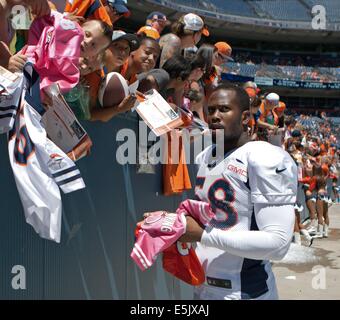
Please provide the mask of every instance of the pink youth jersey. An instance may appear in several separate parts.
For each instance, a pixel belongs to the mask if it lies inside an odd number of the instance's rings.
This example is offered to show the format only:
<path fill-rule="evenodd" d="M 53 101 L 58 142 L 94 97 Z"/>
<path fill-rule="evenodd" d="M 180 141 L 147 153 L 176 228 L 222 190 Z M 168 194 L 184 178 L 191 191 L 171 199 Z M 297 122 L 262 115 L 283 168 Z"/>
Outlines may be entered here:
<path fill-rule="evenodd" d="M 163 211 L 158 211 L 153 213 L 148 217 L 146 218 L 137 235 L 137 240 L 131 253 L 131 257 L 139 267 L 143 271 L 152 266 L 157 257 L 158 254 L 168 248 L 178 240 L 186 231 L 186 221 L 185 216 L 190 215 L 197 221 L 203 225 L 208 225 L 215 216 L 209 204 L 204 202 L 192 200 L 183 201 L 175 213 L 170 213 Z"/>
<path fill-rule="evenodd" d="M 186 227 L 186 220 L 184 214 L 169 213 L 165 211 L 159 211 L 153 213 L 145 219 L 143 224 L 138 232 L 137 239 L 131 254 L 131 257 L 142 271 L 143 271 L 152 266 L 157 257 L 158 254 L 176 242 L 178 238 L 185 233 Z"/>
<path fill-rule="evenodd" d="M 29 31 L 28 45 L 21 51 L 29 57 L 29 61 L 33 63 L 35 68 L 39 75 L 41 80 L 40 87 L 42 89 L 53 83 L 58 83 L 62 93 L 65 93 L 75 87 L 79 81 L 80 73 L 78 68 L 80 55 L 80 45 L 84 38 L 84 34 L 82 28 L 76 23 L 67 19 L 60 13 L 56 11 L 52 11 L 50 16 L 45 16 L 34 20 Z"/>

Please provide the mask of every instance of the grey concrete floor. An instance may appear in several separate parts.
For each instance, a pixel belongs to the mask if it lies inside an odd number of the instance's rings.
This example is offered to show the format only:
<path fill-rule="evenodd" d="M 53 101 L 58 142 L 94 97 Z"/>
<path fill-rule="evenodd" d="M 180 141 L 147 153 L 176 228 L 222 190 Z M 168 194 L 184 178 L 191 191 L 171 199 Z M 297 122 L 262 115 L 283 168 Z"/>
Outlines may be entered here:
<path fill-rule="evenodd" d="M 282 261 L 273 263 L 273 270 L 275 275 L 280 299 L 287 300 L 328 300 L 340 299 L 340 204 L 334 204 L 329 208 L 330 224 L 329 238 L 315 239 L 312 246 L 309 249 L 302 240 L 303 245 L 299 246 L 292 244 L 288 253 Z"/>

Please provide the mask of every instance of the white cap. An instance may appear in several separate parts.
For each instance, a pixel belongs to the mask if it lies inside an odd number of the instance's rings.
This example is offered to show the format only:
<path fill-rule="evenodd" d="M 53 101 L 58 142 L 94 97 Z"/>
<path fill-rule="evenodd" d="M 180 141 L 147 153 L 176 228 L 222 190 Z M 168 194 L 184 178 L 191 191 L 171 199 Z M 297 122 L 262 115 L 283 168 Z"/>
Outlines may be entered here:
<path fill-rule="evenodd" d="M 209 32 L 207 28 L 205 26 L 203 19 L 199 16 L 193 13 L 188 13 L 183 17 L 184 25 L 184 30 L 198 31 L 202 30 L 202 31 L 205 36 L 209 36 Z"/>
<path fill-rule="evenodd" d="M 275 93 L 269 93 L 266 97 L 265 99 L 268 101 L 275 102 L 277 102 L 278 103 L 280 99 L 279 95 Z"/>

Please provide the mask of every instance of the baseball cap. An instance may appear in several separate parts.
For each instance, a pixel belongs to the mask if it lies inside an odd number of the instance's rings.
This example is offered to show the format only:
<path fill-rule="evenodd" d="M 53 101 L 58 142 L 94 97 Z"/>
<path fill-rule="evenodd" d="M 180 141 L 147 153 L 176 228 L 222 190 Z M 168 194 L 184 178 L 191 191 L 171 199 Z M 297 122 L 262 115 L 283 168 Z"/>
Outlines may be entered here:
<path fill-rule="evenodd" d="M 130 51 L 134 51 L 138 49 L 140 45 L 140 43 L 138 38 L 136 35 L 132 34 L 125 33 L 124 31 L 118 30 L 114 30 L 112 34 L 112 42 L 114 42 L 120 40 L 124 40 L 128 41 L 130 47 Z"/>
<path fill-rule="evenodd" d="M 163 20 L 164 22 L 168 22 L 166 15 L 164 13 L 156 11 L 152 12 L 147 16 L 146 24 L 148 25 L 152 23 L 150 22 L 153 20 Z"/>
<path fill-rule="evenodd" d="M 202 18 L 197 15 L 192 13 L 189 13 L 183 16 L 184 27 L 184 30 L 198 31 L 202 30 L 202 34 L 206 36 L 209 36 L 210 34 Z"/>
<path fill-rule="evenodd" d="M 280 98 L 278 94 L 274 93 L 270 93 L 266 96 L 265 100 L 270 101 L 268 102 L 276 103 L 277 106 L 279 104 L 279 100 Z"/>
<path fill-rule="evenodd" d="M 213 45 L 217 48 L 218 52 L 223 58 L 228 60 L 230 61 L 234 61 L 234 59 L 230 57 L 231 53 L 232 53 L 232 49 L 230 45 L 228 43 L 224 42 L 218 42 Z"/>
<path fill-rule="evenodd" d="M 161 91 L 166 87 L 169 82 L 170 78 L 168 72 L 162 69 L 153 69 L 148 72 L 142 73 L 138 75 L 137 74 L 137 78 L 140 82 L 144 79 L 151 75 L 154 78 L 158 85 L 159 89 L 159 91 Z"/>
<path fill-rule="evenodd" d="M 160 38 L 160 35 L 158 31 L 150 26 L 142 26 L 137 32 L 137 34 L 142 34 L 143 32 L 146 36 L 154 39 L 157 40 Z"/>
<path fill-rule="evenodd" d="M 119 13 L 124 15 L 125 17 L 129 17 L 131 13 L 130 12 L 126 5 L 127 5 L 127 0 L 107 0 L 107 3 L 112 7 Z"/>

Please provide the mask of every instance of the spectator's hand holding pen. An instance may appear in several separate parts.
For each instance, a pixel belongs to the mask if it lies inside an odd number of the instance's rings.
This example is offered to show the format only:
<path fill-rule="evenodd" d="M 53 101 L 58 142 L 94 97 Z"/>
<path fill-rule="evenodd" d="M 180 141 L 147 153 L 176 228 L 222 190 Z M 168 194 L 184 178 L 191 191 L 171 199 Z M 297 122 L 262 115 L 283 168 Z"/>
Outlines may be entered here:
<path fill-rule="evenodd" d="M 141 92 L 137 91 L 134 93 L 132 93 L 124 98 L 120 104 L 116 107 L 117 109 L 117 113 L 122 113 L 131 110 L 134 106 L 137 100 L 139 101 L 143 101 L 146 99 L 144 95 Z"/>

